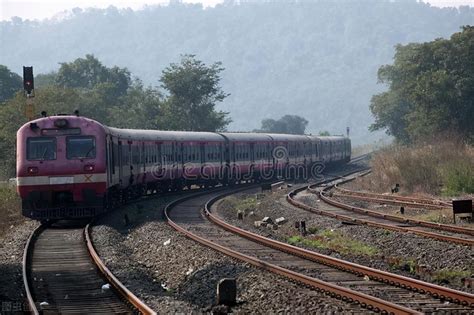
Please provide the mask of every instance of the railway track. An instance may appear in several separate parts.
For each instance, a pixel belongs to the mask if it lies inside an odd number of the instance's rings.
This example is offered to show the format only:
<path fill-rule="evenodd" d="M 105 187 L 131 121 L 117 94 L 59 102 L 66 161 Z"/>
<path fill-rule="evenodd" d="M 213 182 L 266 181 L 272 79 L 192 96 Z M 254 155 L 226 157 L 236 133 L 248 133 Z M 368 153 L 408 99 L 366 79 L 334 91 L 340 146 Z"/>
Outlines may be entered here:
<path fill-rule="evenodd" d="M 156 314 L 135 296 L 117 279 L 113 275 L 101 261 L 94 248 L 89 233 L 89 226 L 70 226 L 57 223 L 49 226 L 41 225 L 31 235 L 26 245 L 23 260 L 23 279 L 29 307 L 33 314 L 47 313 L 88 314 L 133 314 L 137 313 L 148 314 Z"/>
<path fill-rule="evenodd" d="M 299 208 L 318 214 L 334 218 L 342 221 L 407 233 L 411 233 L 439 240 L 470 246 L 474 246 L 474 239 L 470 236 L 474 235 L 474 230 L 472 229 L 411 219 L 399 216 L 383 213 L 346 204 L 331 198 L 327 191 L 334 186 L 351 180 L 366 173 L 365 171 L 353 173 L 347 177 L 340 177 L 323 187 L 318 187 L 318 184 L 313 184 L 309 186 L 302 186 L 291 191 L 287 196 L 287 201 L 291 204 Z M 308 193 L 317 194 L 321 200 L 334 207 L 315 207 L 299 200 L 298 197 Z"/>
<path fill-rule="evenodd" d="M 334 188 L 340 196 L 363 200 L 373 202 L 407 206 L 415 208 L 438 210 L 449 208 L 452 207 L 450 203 L 440 200 L 425 198 L 410 197 L 402 196 L 381 194 L 355 191 L 342 188 L 336 185 Z"/>
<path fill-rule="evenodd" d="M 448 313 L 470 314 L 474 309 L 474 295 L 373 269 L 312 252 L 267 238 L 241 229 L 226 223 L 212 212 L 212 205 L 219 199 L 230 194 L 258 189 L 258 186 L 221 191 L 216 191 L 182 198 L 171 203 L 165 208 L 165 215 L 170 225 L 187 236 L 201 243 L 225 254 L 311 287 L 332 297 L 348 302 L 354 313 L 365 313 L 364 309 L 385 314 L 410 314 L 443 312 Z"/>

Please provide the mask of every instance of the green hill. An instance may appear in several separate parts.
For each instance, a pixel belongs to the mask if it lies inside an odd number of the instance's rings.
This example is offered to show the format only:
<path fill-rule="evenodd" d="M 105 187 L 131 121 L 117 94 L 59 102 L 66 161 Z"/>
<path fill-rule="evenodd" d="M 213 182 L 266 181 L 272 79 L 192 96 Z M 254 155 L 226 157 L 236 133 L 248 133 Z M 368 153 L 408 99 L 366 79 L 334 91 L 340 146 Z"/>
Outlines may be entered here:
<path fill-rule="evenodd" d="M 141 11 L 119 10 L 113 7 L 106 9 L 73 10 L 67 17 L 39 22 L 23 21 L 17 18 L 0 24 L 1 47 L 0 62 L 19 74 L 23 65 L 34 65 L 36 74 L 57 70 L 59 62 L 68 62 L 91 52 L 107 66 L 126 67 L 147 84 L 157 85 L 161 72 L 169 63 L 178 61 L 181 54 L 190 53 L 207 63 L 221 61 L 226 69 L 222 74 L 223 90 L 231 94 L 218 109 L 230 111 L 233 121 L 230 130 L 251 130 L 260 127 L 260 121 L 265 118 L 278 118 L 286 114 L 301 115 L 309 121 L 307 131 L 315 133 L 323 129 L 333 133 L 345 133 L 345 126 L 350 126 L 355 143 L 365 142 L 381 135 L 368 133 L 368 127 L 373 121 L 369 109 L 370 97 L 387 88 L 377 84 L 377 71 L 380 66 L 392 62 L 395 44 L 402 43 L 429 41 L 439 37 L 448 37 L 463 25 L 474 24 L 474 9 L 467 7 L 442 9 L 418 3 L 414 0 L 394 1 L 371 0 L 367 1 L 316 1 L 244 3 L 234 4 L 231 0 L 214 8 L 203 9 L 200 5 L 177 4 L 163 7 L 149 7 Z"/>

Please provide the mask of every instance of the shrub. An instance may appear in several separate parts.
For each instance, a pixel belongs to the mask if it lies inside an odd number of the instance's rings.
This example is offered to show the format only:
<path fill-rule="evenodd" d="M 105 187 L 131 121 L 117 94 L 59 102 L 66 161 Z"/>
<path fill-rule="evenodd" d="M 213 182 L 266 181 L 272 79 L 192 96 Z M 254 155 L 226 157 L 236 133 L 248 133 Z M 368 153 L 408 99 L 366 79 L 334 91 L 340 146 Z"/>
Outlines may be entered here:
<path fill-rule="evenodd" d="M 17 195 L 14 187 L 9 186 L 5 185 L 0 185 L 0 215 L 2 219 L 0 221 L 0 235 L 3 235 L 7 229 L 24 221 L 25 219 L 21 213 L 21 204 L 20 200 Z"/>
<path fill-rule="evenodd" d="M 418 192 L 434 194 L 443 194 L 453 196 L 464 193 L 469 194 L 474 192 L 474 148 L 454 138 L 449 139 L 443 138 L 441 140 L 410 146 L 394 145 L 380 151 L 373 156 L 372 162 L 372 176 L 365 179 L 363 184 L 368 188 L 386 192 L 398 182 L 401 186 L 402 190 L 406 192 Z"/>

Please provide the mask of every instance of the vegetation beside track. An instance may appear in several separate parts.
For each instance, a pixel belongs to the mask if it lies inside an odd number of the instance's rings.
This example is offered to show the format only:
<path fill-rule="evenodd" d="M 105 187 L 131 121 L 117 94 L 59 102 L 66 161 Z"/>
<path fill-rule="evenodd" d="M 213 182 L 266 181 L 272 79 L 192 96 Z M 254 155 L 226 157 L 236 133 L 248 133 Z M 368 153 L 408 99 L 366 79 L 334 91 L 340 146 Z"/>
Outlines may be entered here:
<path fill-rule="evenodd" d="M 288 238 L 288 243 L 295 245 L 303 245 L 314 248 L 323 249 L 329 249 L 340 253 L 347 254 L 370 256 L 374 256 L 378 251 L 378 249 L 374 247 L 352 239 L 347 237 L 336 231 L 328 229 L 319 231 L 312 229 L 308 231 L 316 233 L 308 236 L 309 237 L 295 236 Z"/>
<path fill-rule="evenodd" d="M 388 192 L 398 183 L 401 188 L 401 192 L 412 193 L 424 193 L 448 196 L 456 196 L 470 194 L 474 194 L 474 147 L 468 145 L 461 141 L 454 141 L 450 138 L 416 145 L 393 145 L 374 154 L 372 160 L 372 176 L 358 179 L 359 183 L 362 187 L 381 192 Z"/>
<path fill-rule="evenodd" d="M 0 238 L 11 228 L 25 221 L 25 218 L 21 214 L 21 202 L 17 195 L 14 187 L 2 184 L 0 184 L 0 215 L 2 219 L 0 221 Z"/>

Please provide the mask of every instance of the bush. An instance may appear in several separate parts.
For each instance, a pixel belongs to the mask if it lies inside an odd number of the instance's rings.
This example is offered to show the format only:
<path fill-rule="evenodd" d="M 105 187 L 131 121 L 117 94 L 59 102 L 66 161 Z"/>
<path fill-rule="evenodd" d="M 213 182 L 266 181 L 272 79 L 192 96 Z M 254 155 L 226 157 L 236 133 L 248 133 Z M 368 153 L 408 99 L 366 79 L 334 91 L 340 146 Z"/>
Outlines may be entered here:
<path fill-rule="evenodd" d="M 469 194 L 474 193 L 474 148 L 454 138 L 449 139 L 445 138 L 434 142 L 408 146 L 400 145 L 394 145 L 382 150 L 374 155 L 372 161 L 372 176 L 368 179 L 371 190 L 375 187 L 380 191 L 388 192 L 396 183 L 400 184 L 402 191 L 411 193 L 416 192 L 454 196 L 461 194 Z"/>
<path fill-rule="evenodd" d="M 15 188 L 10 186 L 0 184 L 0 215 L 2 219 L 0 222 L 0 237 L 12 226 L 19 224 L 25 220 L 21 213 L 21 203 L 19 198 L 16 193 Z"/>
<path fill-rule="evenodd" d="M 447 165 L 443 172 L 443 176 L 445 180 L 445 187 L 444 194 L 449 196 L 454 195 L 458 195 L 461 193 L 471 194 L 474 193 L 474 161 L 471 161 L 471 163 L 467 163 L 467 161 L 460 161 L 459 163 Z"/>

